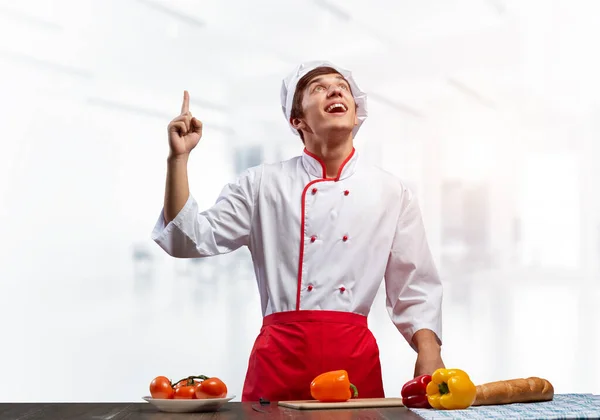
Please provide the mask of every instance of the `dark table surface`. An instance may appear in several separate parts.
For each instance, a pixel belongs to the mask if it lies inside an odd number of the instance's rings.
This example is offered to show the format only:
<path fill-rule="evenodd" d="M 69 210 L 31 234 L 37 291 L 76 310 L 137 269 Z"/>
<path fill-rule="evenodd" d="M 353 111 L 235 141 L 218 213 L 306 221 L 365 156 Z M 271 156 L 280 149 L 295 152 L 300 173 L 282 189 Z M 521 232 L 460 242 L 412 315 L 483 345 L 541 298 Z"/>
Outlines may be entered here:
<path fill-rule="evenodd" d="M 226 404 L 218 412 L 202 413 L 168 413 L 160 412 L 150 404 L 143 403 L 0 403 L 0 420 L 33 420 L 42 419 L 49 420 L 53 419 L 70 420 L 88 419 L 95 420 L 136 420 L 141 419 L 156 420 L 177 419 L 181 420 L 190 419 L 211 419 L 215 420 L 228 419 L 271 419 L 302 420 L 306 419 L 317 420 L 383 419 L 392 420 L 417 420 L 422 418 L 404 407 L 353 409 L 303 410 L 298 410 L 280 407 L 273 403 L 269 405 L 262 405 L 249 403 L 231 402 Z"/>

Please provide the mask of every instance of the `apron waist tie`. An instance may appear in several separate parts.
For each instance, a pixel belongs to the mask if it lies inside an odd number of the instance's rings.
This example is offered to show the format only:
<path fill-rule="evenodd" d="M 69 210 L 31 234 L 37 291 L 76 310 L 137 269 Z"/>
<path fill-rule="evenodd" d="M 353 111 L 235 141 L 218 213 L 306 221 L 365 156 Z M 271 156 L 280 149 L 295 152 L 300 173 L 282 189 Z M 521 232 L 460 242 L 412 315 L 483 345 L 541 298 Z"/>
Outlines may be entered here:
<path fill-rule="evenodd" d="M 341 324 L 348 324 L 360 327 L 368 327 L 367 317 L 361 314 L 349 312 L 325 310 L 294 310 L 289 311 L 273 313 L 263 318 L 263 326 L 267 326 L 277 324 L 282 324 L 304 322 L 334 323 Z"/>

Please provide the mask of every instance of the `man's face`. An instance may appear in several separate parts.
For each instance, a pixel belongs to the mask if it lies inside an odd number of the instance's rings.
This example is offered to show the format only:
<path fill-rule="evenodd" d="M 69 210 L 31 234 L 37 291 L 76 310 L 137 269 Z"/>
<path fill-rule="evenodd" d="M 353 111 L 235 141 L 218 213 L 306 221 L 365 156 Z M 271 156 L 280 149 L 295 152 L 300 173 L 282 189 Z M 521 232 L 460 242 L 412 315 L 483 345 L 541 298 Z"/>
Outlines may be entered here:
<path fill-rule="evenodd" d="M 303 115 L 299 122 L 293 122 L 295 127 L 309 133 L 324 135 L 335 132 L 351 132 L 358 123 L 355 102 L 348 83 L 341 75 L 335 73 L 315 76 L 304 90 L 302 103 Z"/>

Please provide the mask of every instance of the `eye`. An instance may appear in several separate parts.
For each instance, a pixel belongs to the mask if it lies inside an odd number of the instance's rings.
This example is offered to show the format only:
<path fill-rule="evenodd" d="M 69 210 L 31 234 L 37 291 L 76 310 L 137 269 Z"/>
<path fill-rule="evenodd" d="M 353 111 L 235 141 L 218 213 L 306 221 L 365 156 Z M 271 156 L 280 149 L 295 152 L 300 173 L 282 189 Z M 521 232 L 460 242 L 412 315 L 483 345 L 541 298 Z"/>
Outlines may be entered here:
<path fill-rule="evenodd" d="M 314 90 L 316 92 L 321 91 L 325 89 L 324 86 L 320 85 L 317 85 Z"/>
<path fill-rule="evenodd" d="M 340 87 L 341 88 L 344 90 L 348 90 L 348 86 L 345 84 L 341 84 Z"/>

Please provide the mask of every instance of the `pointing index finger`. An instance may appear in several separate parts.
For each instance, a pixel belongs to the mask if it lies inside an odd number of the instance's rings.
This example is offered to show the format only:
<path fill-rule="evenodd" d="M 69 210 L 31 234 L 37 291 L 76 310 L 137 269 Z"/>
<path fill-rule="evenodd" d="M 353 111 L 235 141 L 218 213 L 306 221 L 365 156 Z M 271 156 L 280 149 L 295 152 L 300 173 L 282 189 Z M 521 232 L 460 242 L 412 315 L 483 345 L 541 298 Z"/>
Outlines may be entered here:
<path fill-rule="evenodd" d="M 184 97 L 182 106 L 181 110 L 181 114 L 185 114 L 185 113 L 189 112 L 189 94 L 187 90 L 185 90 L 184 93 Z"/>

